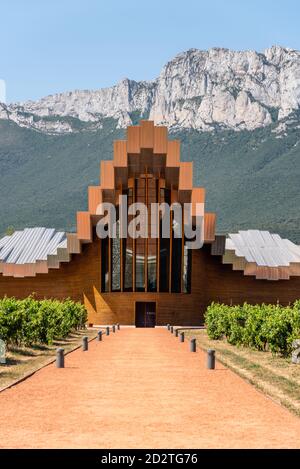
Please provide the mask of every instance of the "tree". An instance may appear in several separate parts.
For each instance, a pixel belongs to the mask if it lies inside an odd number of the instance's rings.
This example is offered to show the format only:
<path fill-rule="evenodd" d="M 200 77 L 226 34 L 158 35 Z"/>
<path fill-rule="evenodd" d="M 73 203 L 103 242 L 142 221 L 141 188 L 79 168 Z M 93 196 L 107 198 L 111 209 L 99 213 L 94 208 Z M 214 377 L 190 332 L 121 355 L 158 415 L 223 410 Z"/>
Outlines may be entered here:
<path fill-rule="evenodd" d="M 5 232 L 6 235 L 9 236 L 10 236 L 15 232 L 15 228 L 12 226 L 8 226 Z"/>

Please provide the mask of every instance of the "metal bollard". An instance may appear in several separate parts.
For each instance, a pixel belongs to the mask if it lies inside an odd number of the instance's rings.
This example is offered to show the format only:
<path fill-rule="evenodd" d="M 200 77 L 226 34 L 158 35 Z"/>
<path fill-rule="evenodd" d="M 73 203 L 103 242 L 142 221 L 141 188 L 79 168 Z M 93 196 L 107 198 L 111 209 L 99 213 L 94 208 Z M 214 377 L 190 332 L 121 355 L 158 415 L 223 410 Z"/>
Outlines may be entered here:
<path fill-rule="evenodd" d="M 83 351 L 87 351 L 88 349 L 88 337 L 86 336 L 85 335 L 82 339 L 82 349 Z"/>
<path fill-rule="evenodd" d="M 196 352 L 196 340 L 197 339 L 193 338 L 191 339 L 190 340 L 190 351 L 192 352 Z"/>
<path fill-rule="evenodd" d="M 175 337 L 178 337 L 178 329 L 176 329 L 175 332 Z"/>
<path fill-rule="evenodd" d="M 167 324 L 167 330 L 170 331 L 170 324 Z"/>
<path fill-rule="evenodd" d="M 208 349 L 207 354 L 207 368 L 210 369 L 215 369 L 215 350 L 211 349 Z"/>
<path fill-rule="evenodd" d="M 173 326 L 170 326 L 170 331 L 172 335 L 173 333 Z"/>
<path fill-rule="evenodd" d="M 179 340 L 180 342 L 184 342 L 184 332 L 181 332 L 179 336 Z"/>
<path fill-rule="evenodd" d="M 117 326 L 117 330 L 120 330 L 120 324 L 118 322 Z"/>
<path fill-rule="evenodd" d="M 116 327 L 114 324 L 112 327 L 112 332 L 115 333 L 116 331 Z"/>
<path fill-rule="evenodd" d="M 64 368 L 64 349 L 62 348 L 58 348 L 56 352 L 56 367 L 59 368 Z"/>
<path fill-rule="evenodd" d="M 97 332 L 97 339 L 98 341 L 102 341 L 102 331 L 101 330 Z"/>
<path fill-rule="evenodd" d="M 106 328 L 106 335 L 108 336 L 110 333 L 110 329 L 108 325 Z"/>

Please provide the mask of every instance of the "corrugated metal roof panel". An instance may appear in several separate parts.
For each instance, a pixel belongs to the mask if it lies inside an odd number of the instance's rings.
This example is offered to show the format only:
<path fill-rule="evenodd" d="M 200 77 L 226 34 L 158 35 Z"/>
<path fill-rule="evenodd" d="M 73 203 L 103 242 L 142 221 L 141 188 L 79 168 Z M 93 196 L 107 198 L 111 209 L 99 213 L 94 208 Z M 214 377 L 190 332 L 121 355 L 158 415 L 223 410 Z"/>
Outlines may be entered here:
<path fill-rule="evenodd" d="M 46 260 L 48 255 L 55 254 L 58 246 L 65 236 L 65 232 L 56 232 L 49 242 L 44 248 L 40 254 L 38 260 Z"/>
<path fill-rule="evenodd" d="M 226 252 L 228 250 L 235 250 L 235 245 L 232 239 L 231 238 L 227 238 L 225 242 L 225 248 Z"/>
<path fill-rule="evenodd" d="M 271 246 L 277 245 L 276 244 L 273 239 L 271 233 L 267 231 L 261 231 L 262 238 L 263 238 L 266 245 Z"/>
<path fill-rule="evenodd" d="M 57 251 L 59 247 L 63 248 L 67 248 L 67 239 L 63 237 L 63 238 L 58 239 L 58 236 L 57 239 L 58 241 L 53 248 L 49 249 L 48 254 L 49 255 L 57 255 Z M 62 233 L 56 233 L 59 234 L 64 234 Z"/>
<path fill-rule="evenodd" d="M 39 239 L 38 241 L 28 253 L 26 257 L 26 262 L 35 262 L 39 259 L 41 254 L 44 249 L 49 243 L 54 235 L 55 231 L 54 229 L 45 229 L 44 233 L 42 235 Z"/>
<path fill-rule="evenodd" d="M 3 247 L 0 253 L 0 260 L 3 260 L 1 261 L 6 262 L 6 258 L 7 259 L 14 248 L 14 246 L 18 244 L 19 240 L 22 236 L 23 232 L 21 231 L 16 231 L 10 236 L 6 243 Z"/>
<path fill-rule="evenodd" d="M 300 262 L 300 247 L 288 240 L 283 239 L 277 234 L 272 234 L 266 231 L 252 230 L 246 231 L 242 230 L 237 233 L 229 234 L 229 237 L 226 241 L 225 247 L 226 251 L 234 251 L 236 256 L 244 259 L 249 263 L 254 263 L 259 267 L 279 268 L 280 267 L 289 267 L 291 262 L 295 263 Z M 266 271 L 261 269 L 256 272 L 259 272 L 259 276 L 264 275 Z M 247 269 L 247 273 L 253 270 L 252 266 Z M 271 276 L 273 277 L 273 273 L 269 271 Z"/>
<path fill-rule="evenodd" d="M 288 248 L 289 252 L 293 254 L 298 261 L 300 262 L 300 246 L 296 245 L 289 240 L 287 239 L 283 239 L 283 244 Z"/>
<path fill-rule="evenodd" d="M 31 263 L 30 257 L 34 256 L 34 260 L 35 258 L 36 247 L 43 235 L 45 231 L 45 228 L 34 228 L 28 230 L 27 242 L 22 244 L 24 245 L 20 247 L 20 254 L 16 263 L 19 264 Z"/>
<path fill-rule="evenodd" d="M 235 233 L 237 234 L 229 234 L 230 239 L 231 237 L 232 242 L 235 247 L 245 246 L 245 243 L 240 233 Z"/>
<path fill-rule="evenodd" d="M 6 235 L 8 236 L 4 236 L 1 240 L 0 238 L 0 252 L 2 248 L 7 242 L 10 237 L 11 236 Z"/>
<path fill-rule="evenodd" d="M 240 256 L 238 257 L 243 257 L 245 258 L 247 262 L 254 262 L 255 260 L 253 253 L 250 248 L 251 247 L 245 246 L 243 247 L 239 247 L 236 251 L 236 255 Z"/>
<path fill-rule="evenodd" d="M 48 254 L 56 253 L 58 247 L 67 249 L 67 240 L 65 232 L 55 232 L 55 229 L 51 229 L 40 227 L 36 228 L 27 228 L 22 231 L 18 231 L 10 236 L 6 236 L 0 240 L 0 260 L 5 264 L 18 265 L 33 264 L 40 260 L 46 261 Z"/>
<path fill-rule="evenodd" d="M 251 254 L 252 260 L 259 266 L 263 266 L 267 265 L 267 264 L 263 255 L 259 247 L 254 245 L 250 247 L 249 250 Z"/>

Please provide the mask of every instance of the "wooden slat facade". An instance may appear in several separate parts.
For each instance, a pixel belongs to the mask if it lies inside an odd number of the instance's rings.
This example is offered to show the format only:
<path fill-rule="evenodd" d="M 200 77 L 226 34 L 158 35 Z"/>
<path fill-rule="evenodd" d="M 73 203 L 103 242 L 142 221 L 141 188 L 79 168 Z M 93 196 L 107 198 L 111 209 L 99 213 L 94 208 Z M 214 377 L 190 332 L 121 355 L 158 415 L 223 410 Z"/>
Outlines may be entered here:
<path fill-rule="evenodd" d="M 140 143 L 141 149 L 153 149 L 154 147 L 154 125 L 153 121 L 145 121 L 143 119 L 140 123 Z"/>
<path fill-rule="evenodd" d="M 100 186 L 89 186 L 88 191 L 88 208 L 91 215 L 96 215 L 98 205 L 103 202 L 103 199 L 102 190 Z"/>
<path fill-rule="evenodd" d="M 119 141 L 114 141 L 114 155 L 113 164 L 114 168 L 115 186 L 118 187 L 127 185 L 128 175 L 128 161 L 127 146 L 127 142 L 122 140 L 117 140 Z"/>
<path fill-rule="evenodd" d="M 223 256 L 225 252 L 225 250 L 226 236 L 222 235 L 217 235 L 216 234 L 215 239 L 211 245 L 211 254 L 214 255 Z"/>
<path fill-rule="evenodd" d="M 90 213 L 88 212 L 77 212 L 77 236 L 80 241 L 85 242 L 91 242 L 92 240 L 92 227 Z"/>
<path fill-rule="evenodd" d="M 154 127 L 154 144 L 153 151 L 155 155 L 161 154 L 166 155 L 168 150 L 168 137 L 167 128 L 162 126 L 163 127 Z"/>
<path fill-rule="evenodd" d="M 140 154 L 141 149 L 140 140 L 140 127 L 138 126 L 129 126 L 127 129 L 127 150 L 128 154 Z"/>

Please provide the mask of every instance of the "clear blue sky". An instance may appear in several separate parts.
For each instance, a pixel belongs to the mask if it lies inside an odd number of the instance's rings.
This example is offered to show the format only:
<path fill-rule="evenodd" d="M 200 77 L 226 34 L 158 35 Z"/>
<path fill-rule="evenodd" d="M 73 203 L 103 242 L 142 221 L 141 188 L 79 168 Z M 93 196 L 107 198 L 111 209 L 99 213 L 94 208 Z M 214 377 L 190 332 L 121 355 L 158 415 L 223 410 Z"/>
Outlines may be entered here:
<path fill-rule="evenodd" d="M 176 54 L 190 48 L 206 49 L 217 46 L 241 50 L 248 49 L 262 50 L 274 44 L 300 49 L 300 4 L 298 0 L 119 0 L 0 0 L 0 77 L 6 81 L 8 102 L 34 99 L 57 92 L 78 89 L 94 89 L 112 85 L 124 77 L 139 80 L 156 78 L 164 64 Z"/>

